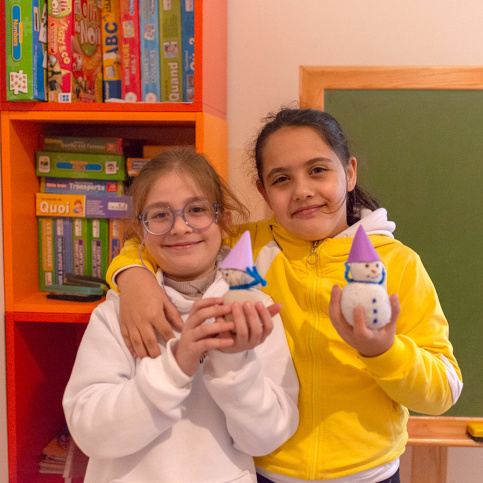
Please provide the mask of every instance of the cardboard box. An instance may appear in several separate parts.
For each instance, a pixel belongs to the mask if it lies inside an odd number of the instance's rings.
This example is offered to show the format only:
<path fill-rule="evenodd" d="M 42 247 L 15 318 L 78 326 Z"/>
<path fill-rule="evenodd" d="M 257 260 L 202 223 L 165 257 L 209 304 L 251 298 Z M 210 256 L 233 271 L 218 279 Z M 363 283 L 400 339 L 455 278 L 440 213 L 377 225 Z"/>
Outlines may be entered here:
<path fill-rule="evenodd" d="M 39 138 L 40 150 L 48 151 L 67 152 L 101 154 L 112 154 L 123 155 L 123 142 L 122 138 L 92 137 L 59 136 L 51 135 L 40 135 Z"/>
<path fill-rule="evenodd" d="M 130 218 L 132 214 L 132 198 L 126 195 L 114 197 L 87 195 L 36 193 L 36 212 L 37 216 L 52 216 L 80 218 Z"/>
<path fill-rule="evenodd" d="M 124 184 L 122 181 L 79 179 L 62 178 L 40 177 L 40 192 L 43 193 L 66 194 L 78 194 L 116 197 L 124 194 Z"/>
<path fill-rule="evenodd" d="M 102 58 L 101 35 L 101 10 L 97 0 L 48 0 L 48 72 L 47 76 L 48 88 L 48 99 L 52 102 L 102 102 Z"/>
<path fill-rule="evenodd" d="M 149 0 L 139 0 L 140 32 L 141 77 L 142 81 L 142 101 L 147 102 L 161 102 L 161 84 L 159 30 L 159 9 L 157 1 Z"/>
<path fill-rule="evenodd" d="M 39 217 L 37 221 L 38 223 L 38 237 L 39 259 L 39 291 L 48 291 L 50 286 L 55 282 L 55 262 L 54 225 L 54 219 L 51 217 Z"/>
<path fill-rule="evenodd" d="M 121 29 L 120 31 L 121 39 L 122 94 L 122 98 L 128 102 L 137 102 L 141 101 L 142 93 L 141 87 L 140 56 L 139 13 L 139 0 L 119 0 Z"/>
<path fill-rule="evenodd" d="M 59 217 L 54 219 L 55 229 L 56 264 L 56 284 L 60 285 L 64 283 L 65 275 L 73 273 L 73 235 L 72 218 L 68 217 Z"/>
<path fill-rule="evenodd" d="M 127 220 L 119 219 L 114 219 L 110 218 L 109 221 L 109 263 L 118 255 L 119 255 L 122 248 L 126 239 L 127 233 L 127 227 L 128 225 Z"/>
<path fill-rule="evenodd" d="M 194 71 L 195 67 L 194 52 L 194 45 L 195 41 L 194 34 L 194 0 L 181 0 L 181 9 L 182 59 L 183 100 L 185 102 L 194 102 L 195 82 Z"/>
<path fill-rule="evenodd" d="M 105 278 L 109 262 L 109 220 L 105 218 L 95 218 L 93 219 L 88 219 L 88 228 L 90 232 L 91 254 L 91 276 L 101 278 Z"/>
<path fill-rule="evenodd" d="M 47 6 L 45 0 L 6 0 L 5 7 L 6 64 L 7 84 L 7 101 L 47 101 L 46 78 L 47 17 Z"/>
<path fill-rule="evenodd" d="M 102 57 L 103 79 L 103 97 L 104 101 L 111 99 L 122 99 L 122 90 L 121 79 L 122 75 L 121 64 L 120 39 L 120 23 L 119 0 L 102 0 Z"/>
<path fill-rule="evenodd" d="M 128 176 L 131 177 L 137 176 L 141 170 L 152 158 L 127 158 L 126 160 L 127 172 Z"/>
<path fill-rule="evenodd" d="M 90 245 L 88 223 L 87 218 L 76 218 L 72 220 L 73 230 L 73 237 L 74 275 L 84 275 L 91 276 Z"/>
<path fill-rule="evenodd" d="M 36 176 L 42 176 L 68 178 L 102 179 L 113 180 L 125 180 L 125 164 L 123 156 L 117 155 L 60 152 L 48 151 L 36 151 Z"/>
<path fill-rule="evenodd" d="M 180 0 L 169 0 L 160 3 L 160 39 L 161 61 L 161 99 L 165 102 L 182 102 L 183 98 L 183 90 L 181 52 L 181 13 Z"/>

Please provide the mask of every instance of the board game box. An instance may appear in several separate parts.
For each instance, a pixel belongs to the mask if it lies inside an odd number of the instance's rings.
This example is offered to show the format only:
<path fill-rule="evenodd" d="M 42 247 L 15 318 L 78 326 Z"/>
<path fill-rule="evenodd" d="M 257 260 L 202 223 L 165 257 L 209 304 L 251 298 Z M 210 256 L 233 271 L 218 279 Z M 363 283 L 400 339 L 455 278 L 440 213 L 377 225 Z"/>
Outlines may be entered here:
<path fill-rule="evenodd" d="M 70 178 L 104 179 L 113 180 L 125 180 L 125 166 L 124 157 L 120 155 L 60 152 L 48 151 L 36 151 L 36 175 L 53 177 Z"/>
<path fill-rule="evenodd" d="M 5 7 L 6 20 L 5 25 L 6 49 L 7 101 L 47 101 L 46 78 L 47 19 L 47 7 L 46 0 L 6 0 Z"/>

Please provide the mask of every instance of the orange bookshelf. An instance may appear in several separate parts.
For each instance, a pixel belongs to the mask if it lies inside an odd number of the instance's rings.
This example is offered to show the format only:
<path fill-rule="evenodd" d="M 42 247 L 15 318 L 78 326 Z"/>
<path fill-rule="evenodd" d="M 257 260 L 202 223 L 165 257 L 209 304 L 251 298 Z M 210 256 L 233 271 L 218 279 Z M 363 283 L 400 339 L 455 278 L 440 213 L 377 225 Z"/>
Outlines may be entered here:
<path fill-rule="evenodd" d="M 63 482 L 62 476 L 39 474 L 38 470 L 43 448 L 65 423 L 61 405 L 62 394 L 74 361 L 77 348 L 95 303 L 80 303 L 49 300 L 38 288 L 38 257 L 35 194 L 39 189 L 39 181 L 35 174 L 34 154 L 38 147 L 39 135 L 57 134 L 75 136 L 110 136 L 121 137 L 140 144 L 192 144 L 200 152 L 206 153 L 222 176 L 227 178 L 226 67 L 226 2 L 195 0 L 195 99 L 193 103 L 128 103 L 63 104 L 31 102 L 6 102 L 5 53 L 5 29 L 0 29 L 0 108 L 1 163 L 2 177 L 6 330 L 9 479 L 10 483 Z M 5 26 L 5 2 L 0 2 L 0 23 Z"/>

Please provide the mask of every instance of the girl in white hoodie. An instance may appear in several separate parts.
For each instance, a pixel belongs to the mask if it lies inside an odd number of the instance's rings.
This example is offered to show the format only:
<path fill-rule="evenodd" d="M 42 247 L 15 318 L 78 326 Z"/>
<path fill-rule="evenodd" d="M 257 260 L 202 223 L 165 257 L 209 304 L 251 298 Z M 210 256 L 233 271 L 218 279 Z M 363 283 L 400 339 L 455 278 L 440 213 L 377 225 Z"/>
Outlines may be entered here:
<path fill-rule="evenodd" d="M 94 310 L 79 349 L 73 370 L 64 395 L 63 404 L 69 430 L 77 444 L 90 457 L 85 482 L 109 482 L 149 483 L 160 482 L 253 482 L 257 480 L 252 456 L 267 455 L 291 437 L 298 425 L 298 382 L 279 314 L 279 308 L 263 293 L 263 303 L 224 306 L 220 297 L 229 289 L 215 265 L 226 252 L 221 247 L 222 239 L 230 230 L 227 212 L 243 214 L 244 210 L 204 157 L 190 148 L 170 149 L 154 158 L 135 180 L 131 188 L 135 215 L 132 236 L 144 244 L 151 256 L 165 270 L 155 275 L 184 319 L 184 325 L 180 333 L 166 343 L 159 337 L 161 355 L 154 359 L 133 357 L 123 340 L 119 322 L 119 295 L 111 289 L 105 301 Z M 228 322 L 222 317 L 230 312 L 235 320 Z"/>

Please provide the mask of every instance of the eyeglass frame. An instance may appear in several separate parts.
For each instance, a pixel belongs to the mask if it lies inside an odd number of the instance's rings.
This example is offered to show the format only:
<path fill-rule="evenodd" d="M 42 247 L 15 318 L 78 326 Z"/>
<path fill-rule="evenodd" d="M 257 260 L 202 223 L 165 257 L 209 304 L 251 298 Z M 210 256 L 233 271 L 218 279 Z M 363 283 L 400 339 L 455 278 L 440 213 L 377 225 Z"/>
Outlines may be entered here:
<path fill-rule="evenodd" d="M 207 226 L 200 228 L 192 227 L 188 222 L 185 217 L 185 211 L 186 207 L 192 203 L 199 202 L 209 202 L 210 201 L 205 199 L 201 200 L 188 201 L 182 209 L 175 210 L 168 206 L 165 206 L 173 215 L 171 227 L 165 232 L 161 234 L 151 232 L 146 226 L 144 218 L 147 209 L 135 217 L 142 223 L 144 229 L 150 234 L 154 236 L 163 236 L 170 232 L 173 228 L 176 220 L 176 216 L 180 215 L 185 224 L 189 227 L 194 230 L 204 230 L 211 226 L 213 223 L 217 223 L 218 219 L 219 211 L 218 211 L 221 206 L 219 203 L 210 203 L 213 207 L 214 211 L 214 215 L 212 220 Z"/>

